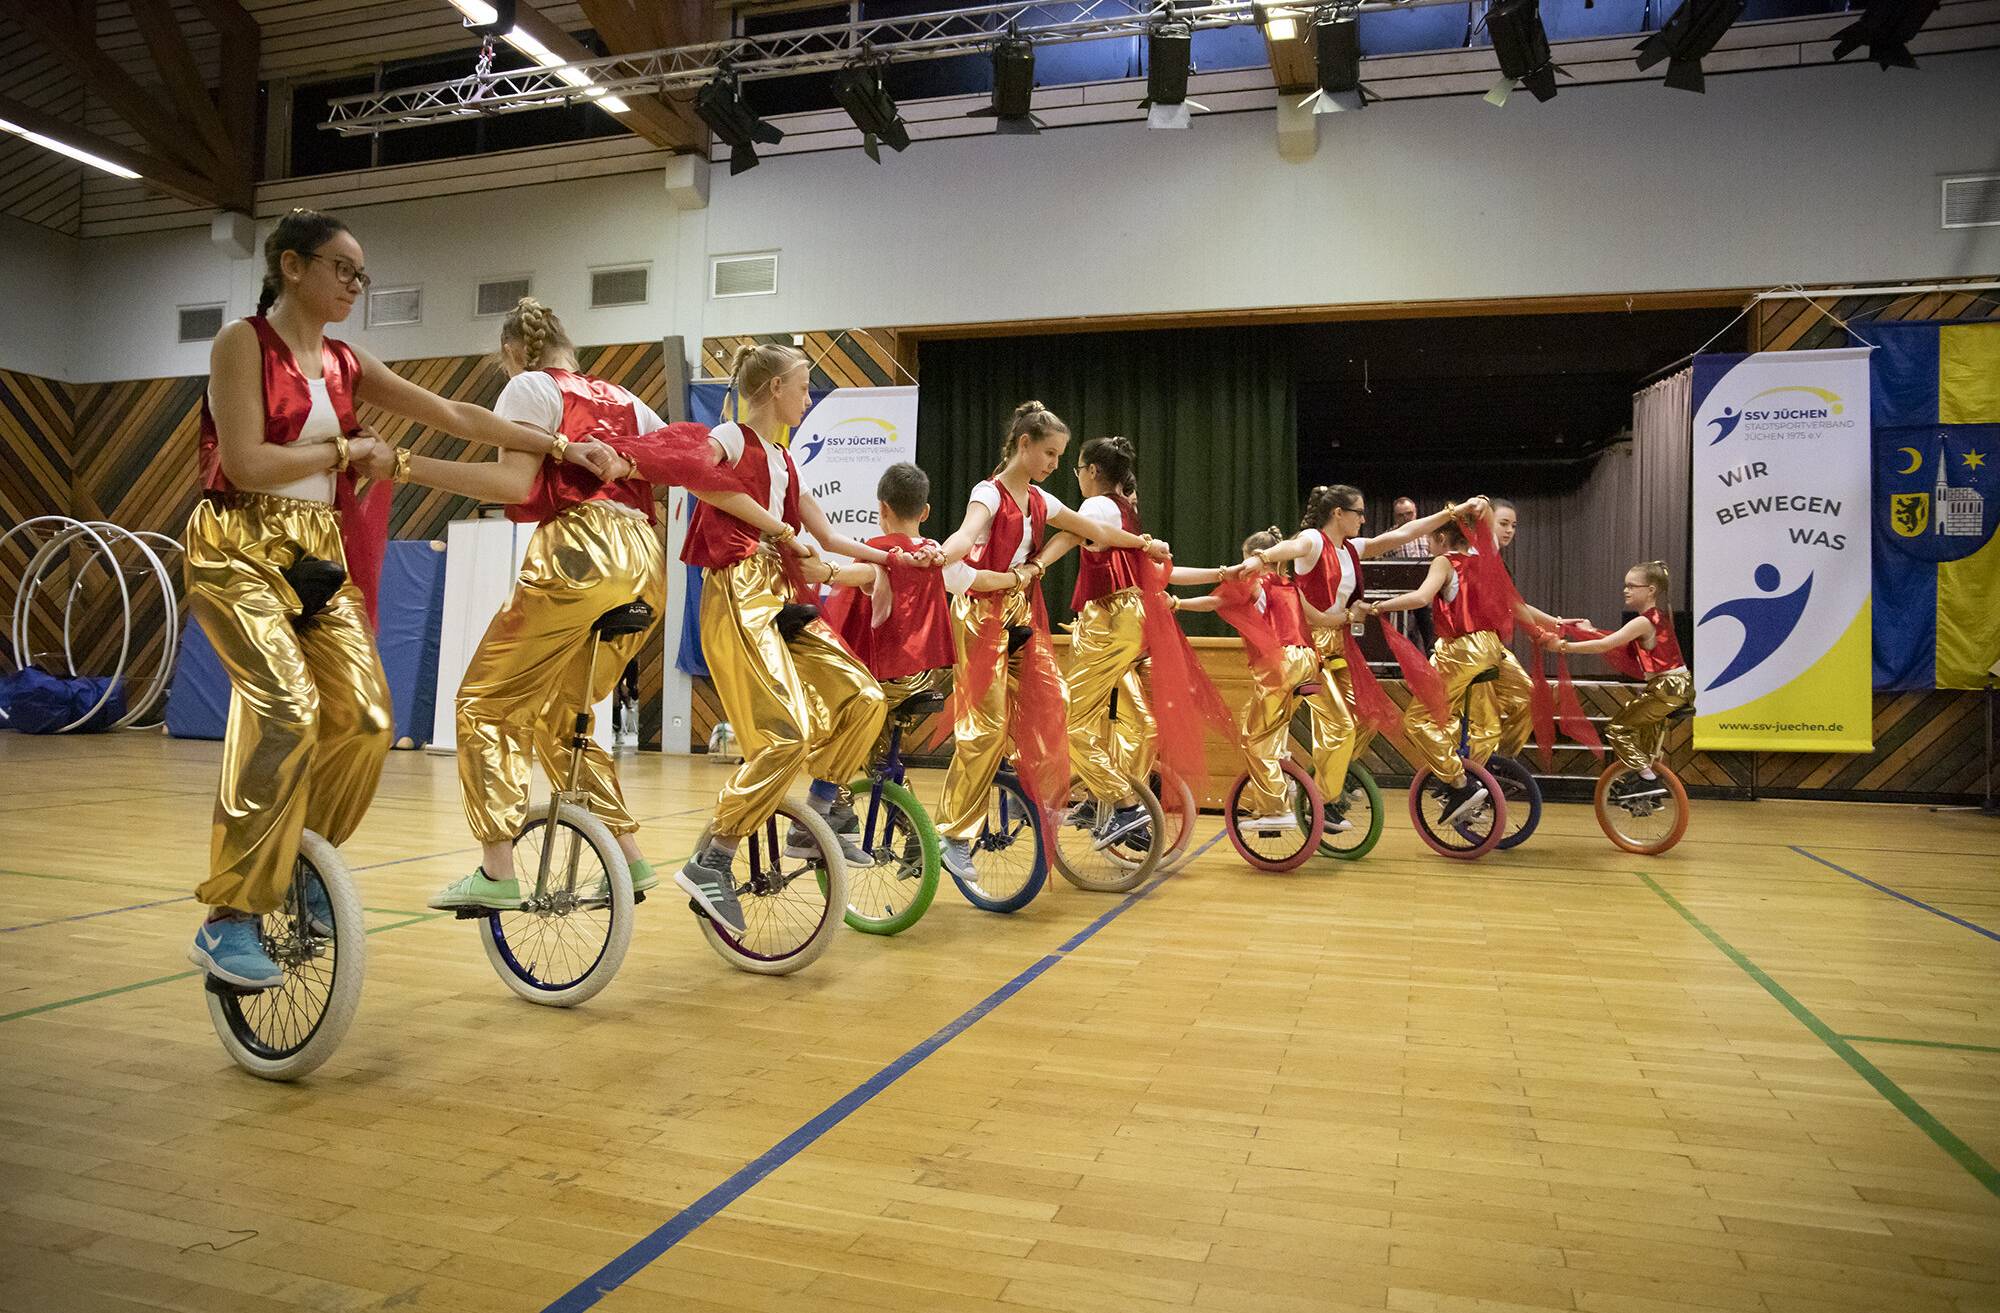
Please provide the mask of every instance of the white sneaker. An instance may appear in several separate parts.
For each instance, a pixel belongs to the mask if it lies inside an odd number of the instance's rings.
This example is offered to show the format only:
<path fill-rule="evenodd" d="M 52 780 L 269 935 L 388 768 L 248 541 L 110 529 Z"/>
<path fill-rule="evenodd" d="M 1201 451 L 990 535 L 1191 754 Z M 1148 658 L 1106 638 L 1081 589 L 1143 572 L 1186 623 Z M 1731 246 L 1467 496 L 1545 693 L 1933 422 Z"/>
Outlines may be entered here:
<path fill-rule="evenodd" d="M 1299 821 L 1294 813 L 1287 811 L 1255 819 L 1243 825 L 1244 829 L 1266 834 L 1299 829 Z"/>

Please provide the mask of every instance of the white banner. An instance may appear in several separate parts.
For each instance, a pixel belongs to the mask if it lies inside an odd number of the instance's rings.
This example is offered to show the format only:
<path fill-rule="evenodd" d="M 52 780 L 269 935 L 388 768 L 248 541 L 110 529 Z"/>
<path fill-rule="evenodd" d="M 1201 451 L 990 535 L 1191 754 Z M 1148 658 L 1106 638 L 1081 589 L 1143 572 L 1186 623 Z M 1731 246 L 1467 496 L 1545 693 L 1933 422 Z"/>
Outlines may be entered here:
<path fill-rule="evenodd" d="M 1869 349 L 1848 349 L 1699 356 L 1695 361 L 1692 478 L 1695 743 L 1701 749 L 1843 752 L 1871 750 L 1871 473 Z"/>
<path fill-rule="evenodd" d="M 837 389 L 827 394 L 809 411 L 792 435 L 788 446 L 800 473 L 803 488 L 815 497 L 836 531 L 863 541 L 880 533 L 876 487 L 881 476 L 892 464 L 916 461 L 918 389 L 914 386 Z"/>

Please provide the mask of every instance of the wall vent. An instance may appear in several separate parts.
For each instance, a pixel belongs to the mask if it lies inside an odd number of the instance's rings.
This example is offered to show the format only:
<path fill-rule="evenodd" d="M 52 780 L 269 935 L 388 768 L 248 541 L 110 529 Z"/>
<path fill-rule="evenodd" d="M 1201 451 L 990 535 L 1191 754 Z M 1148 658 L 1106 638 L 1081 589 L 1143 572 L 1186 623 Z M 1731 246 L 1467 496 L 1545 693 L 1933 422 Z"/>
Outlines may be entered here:
<path fill-rule="evenodd" d="M 368 294 L 366 322 L 368 328 L 419 325 L 422 321 L 420 287 L 408 287 L 372 289 Z"/>
<path fill-rule="evenodd" d="M 218 335 L 224 322 L 225 308 L 221 303 L 202 305 L 184 306 L 178 307 L 178 340 L 182 343 L 192 343 L 212 340 Z"/>
<path fill-rule="evenodd" d="M 524 275 L 480 282 L 477 287 L 475 317 L 495 317 L 505 315 L 513 309 L 519 300 L 531 294 L 531 278 Z"/>
<path fill-rule="evenodd" d="M 641 265 L 627 267 L 596 269 L 591 271 L 591 308 L 599 308 L 645 304 L 649 294 L 649 266 Z"/>
<path fill-rule="evenodd" d="M 775 294 L 777 290 L 778 270 L 778 254 L 772 252 L 752 255 L 717 257 L 711 261 L 711 299 Z"/>
<path fill-rule="evenodd" d="M 1942 186 L 1942 228 L 1949 229 L 2000 225 L 2000 175 L 1975 175 L 1943 179 Z"/>

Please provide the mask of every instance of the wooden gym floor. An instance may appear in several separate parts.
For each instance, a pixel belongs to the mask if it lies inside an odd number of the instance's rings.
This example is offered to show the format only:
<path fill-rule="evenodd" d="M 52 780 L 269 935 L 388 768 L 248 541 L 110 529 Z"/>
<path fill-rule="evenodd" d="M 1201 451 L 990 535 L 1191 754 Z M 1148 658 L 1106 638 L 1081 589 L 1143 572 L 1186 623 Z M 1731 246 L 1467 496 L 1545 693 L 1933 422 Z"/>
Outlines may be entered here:
<path fill-rule="evenodd" d="M 1592 1311 L 2000 1310 L 2000 823 L 1907 807 L 1697 802 L 1689 840 L 1650 862 L 1614 852 L 1582 806 L 1556 806 L 1523 850 L 1464 867 L 1420 853 L 1398 801 L 1373 858 L 1277 878 L 1249 873 L 1223 844 L 1136 901 L 1084 895 L 1061 883 L 1013 918 L 975 913 L 947 883 L 926 920 L 897 940 L 843 934 L 817 966 L 782 980 L 737 974 L 713 956 L 674 897 L 649 902 L 623 974 L 600 999 L 569 1013 L 519 1003 L 495 980 L 468 928 L 422 912 L 429 892 L 474 863 L 448 758 L 395 753 L 369 820 L 349 848 L 374 930 L 363 1008 L 340 1053 L 305 1084 L 273 1086 L 238 1073 L 219 1050 L 183 950 L 192 930 L 217 748 L 145 735 L 0 743 L 0 1308 L 11 1310 L 581 1310 L 699 1309 Z M 720 768 L 650 756 L 628 762 L 628 787 L 656 861 L 679 857 L 708 812 Z"/>

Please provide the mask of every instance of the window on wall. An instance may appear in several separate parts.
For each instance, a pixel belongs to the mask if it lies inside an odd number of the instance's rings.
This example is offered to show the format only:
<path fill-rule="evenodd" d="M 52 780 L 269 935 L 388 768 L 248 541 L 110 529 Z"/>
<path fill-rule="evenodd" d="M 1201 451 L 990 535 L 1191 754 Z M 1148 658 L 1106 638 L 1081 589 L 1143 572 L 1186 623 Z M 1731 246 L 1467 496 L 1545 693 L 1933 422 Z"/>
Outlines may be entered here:
<path fill-rule="evenodd" d="M 439 160 L 616 135 L 628 130 L 597 107 L 580 102 L 566 106 L 396 130 L 376 136 L 344 137 L 323 128 L 330 102 L 338 97 L 431 84 L 470 76 L 480 53 L 474 43 L 464 48 L 447 54 L 385 64 L 375 71 L 298 85 L 292 92 L 291 176 L 301 177 L 383 166 Z M 504 43 L 495 46 L 494 69 L 504 71 L 530 66 L 528 58 Z M 593 31 L 573 34 L 593 54 L 607 53 Z"/>

